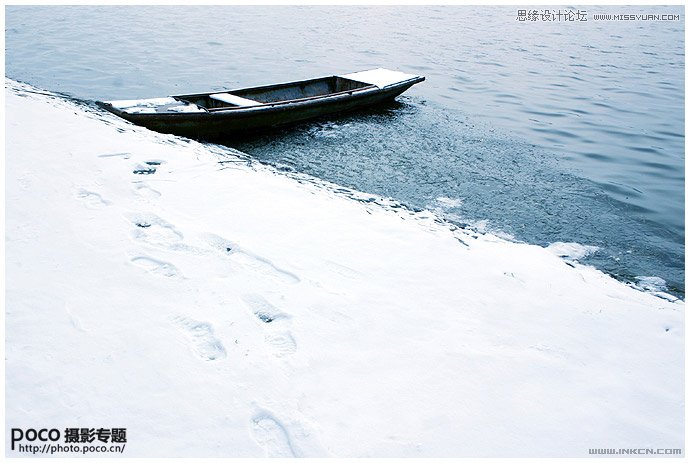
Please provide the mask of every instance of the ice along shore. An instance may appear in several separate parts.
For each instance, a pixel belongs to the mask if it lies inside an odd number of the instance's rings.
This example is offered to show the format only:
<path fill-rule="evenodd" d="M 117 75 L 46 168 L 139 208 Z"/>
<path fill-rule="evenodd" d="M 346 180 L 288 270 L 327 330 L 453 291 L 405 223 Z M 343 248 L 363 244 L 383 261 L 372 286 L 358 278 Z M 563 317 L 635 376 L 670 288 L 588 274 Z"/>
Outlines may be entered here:
<path fill-rule="evenodd" d="M 127 427 L 127 456 L 341 456 L 404 457 L 441 456 L 587 456 L 590 448 L 682 448 L 684 427 L 683 302 L 671 302 L 634 290 L 594 269 L 564 262 L 547 249 L 448 227 L 426 212 L 415 213 L 351 198 L 320 182 L 290 177 L 224 150 L 135 127 L 109 115 L 6 79 L 6 427 Z"/>

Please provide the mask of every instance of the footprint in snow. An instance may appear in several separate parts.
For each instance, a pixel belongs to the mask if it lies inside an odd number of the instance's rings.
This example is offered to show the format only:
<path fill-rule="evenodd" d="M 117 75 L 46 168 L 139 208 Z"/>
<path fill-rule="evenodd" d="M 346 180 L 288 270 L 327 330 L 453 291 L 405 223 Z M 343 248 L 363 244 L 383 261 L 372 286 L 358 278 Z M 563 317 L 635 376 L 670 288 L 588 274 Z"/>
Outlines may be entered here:
<path fill-rule="evenodd" d="M 142 183 L 138 183 L 134 185 L 135 193 L 142 198 L 147 199 L 153 199 L 157 198 L 161 196 L 160 192 Z"/>
<path fill-rule="evenodd" d="M 154 214 L 136 214 L 129 217 L 135 228 L 132 232 L 134 238 L 155 246 L 171 249 L 177 248 L 185 236 L 172 225 Z"/>
<path fill-rule="evenodd" d="M 221 341 L 215 337 L 211 324 L 194 320 L 187 317 L 182 316 L 174 318 L 174 322 L 179 328 L 183 330 L 189 339 L 192 347 L 194 351 L 198 356 L 207 361 L 212 361 L 222 359 L 227 356 L 226 351 Z"/>
<path fill-rule="evenodd" d="M 140 164 L 136 166 L 135 166 L 132 172 L 133 174 L 142 175 L 150 175 L 156 173 L 157 170 L 156 167 L 146 164 L 144 165 Z"/>
<path fill-rule="evenodd" d="M 277 323 L 290 318 L 290 316 L 278 309 L 261 296 L 257 294 L 250 294 L 242 296 L 242 299 L 246 305 L 250 308 L 256 317 L 263 323 Z"/>
<path fill-rule="evenodd" d="M 97 209 L 111 204 L 109 200 L 104 199 L 99 193 L 94 192 L 84 189 L 79 189 L 76 193 L 76 197 L 80 199 L 86 206 L 92 209 Z"/>
<path fill-rule="evenodd" d="M 156 173 L 157 169 L 164 161 L 160 160 L 150 160 L 145 162 L 142 164 L 137 164 L 133 170 L 133 174 L 142 175 L 150 175 Z"/>
<path fill-rule="evenodd" d="M 251 432 L 254 439 L 264 450 L 266 457 L 296 457 L 295 451 L 293 450 L 293 446 L 286 428 L 270 413 L 263 411 L 253 417 L 251 421 Z"/>
<path fill-rule="evenodd" d="M 132 263 L 144 269 L 148 272 L 156 275 L 173 278 L 181 276 L 179 270 L 172 264 L 167 262 L 144 256 L 138 256 L 131 259 Z"/>
<path fill-rule="evenodd" d="M 271 351 L 273 355 L 280 358 L 288 356 L 296 352 L 297 346 L 295 340 L 290 331 L 283 329 L 286 323 L 289 323 L 291 316 L 277 308 L 260 295 L 256 294 L 242 295 L 243 302 L 250 308 L 257 319 L 267 331 L 265 338 L 266 343 L 271 347 Z"/>
<path fill-rule="evenodd" d="M 295 284 L 301 281 L 298 276 L 286 270 L 280 268 L 268 259 L 241 248 L 238 244 L 214 234 L 206 234 L 206 240 L 207 244 L 221 253 L 230 257 L 235 261 L 256 272 L 278 280 L 284 283 Z"/>
<path fill-rule="evenodd" d="M 271 346 L 273 355 L 279 358 L 285 357 L 293 354 L 296 352 L 297 348 L 296 342 L 289 331 L 283 331 L 281 332 L 267 334 L 265 337 L 266 342 Z"/>

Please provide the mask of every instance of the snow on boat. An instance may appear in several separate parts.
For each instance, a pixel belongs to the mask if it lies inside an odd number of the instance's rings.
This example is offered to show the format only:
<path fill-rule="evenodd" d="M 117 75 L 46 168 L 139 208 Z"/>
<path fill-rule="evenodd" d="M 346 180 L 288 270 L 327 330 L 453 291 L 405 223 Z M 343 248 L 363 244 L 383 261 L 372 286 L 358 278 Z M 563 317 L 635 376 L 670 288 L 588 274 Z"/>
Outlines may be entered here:
<path fill-rule="evenodd" d="M 110 101 L 99 103 L 106 109 L 129 121 L 156 131 L 209 140 L 228 138 L 239 133 L 270 128 L 373 105 L 396 97 L 416 83 L 422 82 L 425 77 L 380 68 L 372 70 L 300 81 L 227 91 L 182 95 L 151 99 Z"/>

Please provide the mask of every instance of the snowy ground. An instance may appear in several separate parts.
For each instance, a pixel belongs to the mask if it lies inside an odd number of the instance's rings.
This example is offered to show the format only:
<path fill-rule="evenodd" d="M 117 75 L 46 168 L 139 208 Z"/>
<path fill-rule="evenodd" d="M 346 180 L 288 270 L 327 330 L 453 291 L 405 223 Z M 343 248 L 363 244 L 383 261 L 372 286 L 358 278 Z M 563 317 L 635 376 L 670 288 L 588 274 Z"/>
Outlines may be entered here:
<path fill-rule="evenodd" d="M 680 448 L 684 447 L 683 302 L 670 302 L 626 286 L 594 269 L 561 260 L 555 251 L 446 227 L 427 212 L 418 214 L 351 198 L 329 186 L 293 178 L 204 145 L 134 127 L 110 115 L 86 109 L 62 99 L 26 92 L 33 89 L 6 81 L 6 427 L 127 427 L 127 456 L 587 456 L 589 447 Z"/>

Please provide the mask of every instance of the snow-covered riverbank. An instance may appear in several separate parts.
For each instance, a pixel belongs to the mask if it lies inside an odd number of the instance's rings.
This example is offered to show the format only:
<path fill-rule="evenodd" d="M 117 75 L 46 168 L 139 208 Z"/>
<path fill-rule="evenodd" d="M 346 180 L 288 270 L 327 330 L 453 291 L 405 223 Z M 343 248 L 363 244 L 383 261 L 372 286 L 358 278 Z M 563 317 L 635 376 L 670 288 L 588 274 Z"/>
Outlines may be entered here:
<path fill-rule="evenodd" d="M 588 448 L 682 448 L 684 431 L 683 302 L 669 302 L 630 288 L 592 268 L 566 263 L 547 249 L 445 227 L 427 213 L 415 214 L 349 198 L 318 182 L 300 181 L 200 144 L 134 127 L 108 114 L 84 108 L 62 99 L 26 92 L 32 88 L 6 80 L 6 427 L 127 427 L 127 456 L 588 456 Z"/>

